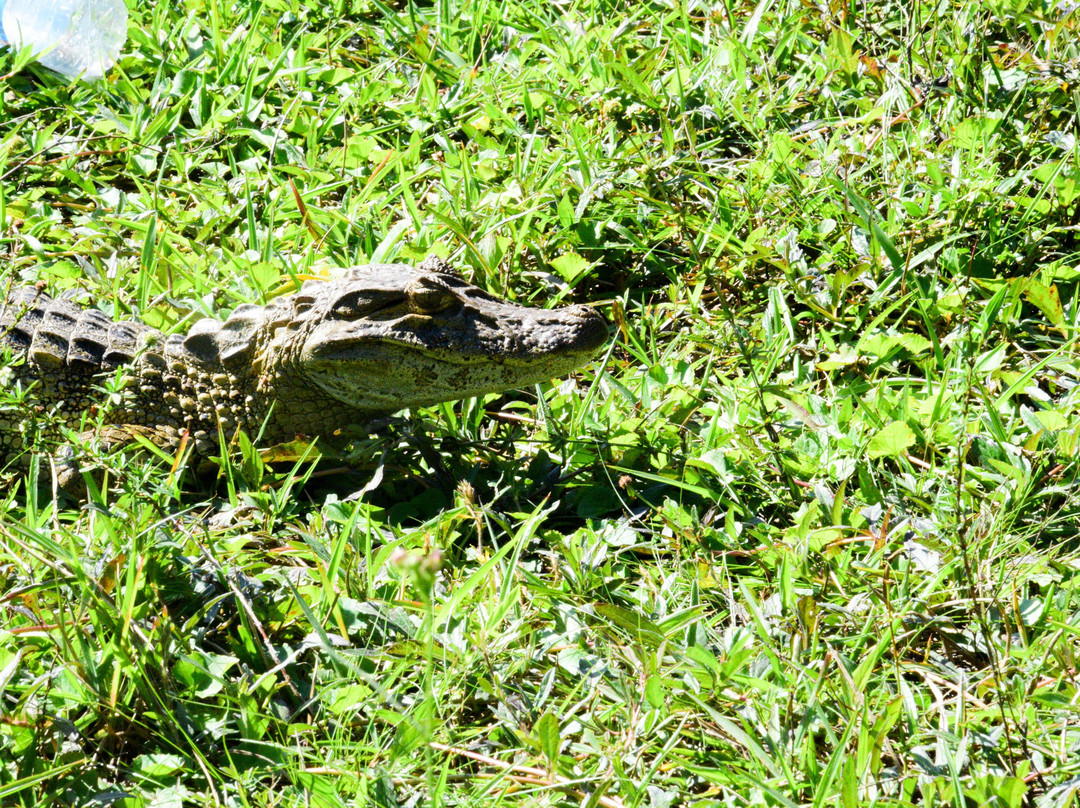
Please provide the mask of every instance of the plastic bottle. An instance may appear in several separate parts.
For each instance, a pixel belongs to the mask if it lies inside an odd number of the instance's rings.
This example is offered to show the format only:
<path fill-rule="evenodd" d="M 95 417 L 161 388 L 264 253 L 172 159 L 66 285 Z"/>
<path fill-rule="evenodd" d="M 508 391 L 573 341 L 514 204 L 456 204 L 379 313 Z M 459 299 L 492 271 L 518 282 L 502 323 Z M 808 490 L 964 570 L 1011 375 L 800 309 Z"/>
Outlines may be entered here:
<path fill-rule="evenodd" d="M 88 81 L 102 77 L 118 56 L 127 36 L 127 8 L 122 0 L 5 0 L 0 0 L 1 45 L 5 38 L 17 49 L 29 44 L 42 64 L 70 78 L 79 77 Z"/>

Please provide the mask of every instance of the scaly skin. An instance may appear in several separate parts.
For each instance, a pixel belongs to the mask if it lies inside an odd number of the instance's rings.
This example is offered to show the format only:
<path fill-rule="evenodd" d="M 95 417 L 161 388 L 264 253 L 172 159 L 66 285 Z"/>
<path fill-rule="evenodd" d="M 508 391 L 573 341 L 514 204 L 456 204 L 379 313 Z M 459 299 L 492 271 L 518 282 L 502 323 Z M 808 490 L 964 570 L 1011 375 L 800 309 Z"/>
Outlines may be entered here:
<path fill-rule="evenodd" d="M 122 373 L 121 395 L 105 410 L 112 437 L 137 432 L 166 448 L 175 448 L 187 432 L 199 458 L 217 450 L 219 425 L 228 438 L 239 428 L 269 445 L 301 436 L 325 436 L 397 410 L 520 387 L 563 375 L 588 361 L 608 337 L 602 318 L 581 305 L 549 310 L 526 308 L 479 290 L 437 260 L 418 268 L 394 263 L 351 268 L 340 280 L 306 282 L 300 291 L 264 306 L 240 305 L 226 321 L 207 319 L 196 322 L 187 335 L 168 335 L 135 321 L 114 322 L 101 312 L 51 298 L 31 287 L 13 290 L 0 312 L 0 348 L 9 348 L 17 361 L 10 372 L 35 406 L 53 411 L 59 421 L 75 427 L 90 409 L 103 403 L 102 383 L 118 371 Z M 18 416 L 0 411 L 0 457 L 11 457 L 24 447 Z"/>

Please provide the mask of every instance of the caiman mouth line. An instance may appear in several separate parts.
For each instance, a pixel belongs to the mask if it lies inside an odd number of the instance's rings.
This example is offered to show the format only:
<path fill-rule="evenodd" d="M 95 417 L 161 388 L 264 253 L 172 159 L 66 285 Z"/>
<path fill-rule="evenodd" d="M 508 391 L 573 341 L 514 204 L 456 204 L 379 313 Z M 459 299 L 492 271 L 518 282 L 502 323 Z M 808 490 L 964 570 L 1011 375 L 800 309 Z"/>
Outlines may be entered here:
<path fill-rule="evenodd" d="M 401 353 L 423 357 L 426 363 L 439 363 L 458 367 L 497 364 L 515 367 L 530 368 L 546 363 L 569 361 L 583 364 L 596 353 L 597 348 L 590 347 L 580 348 L 569 348 L 563 351 L 552 351 L 530 354 L 473 354 L 455 353 L 441 349 L 427 349 L 420 346 L 388 339 L 370 340 L 381 348 L 387 346 L 394 351 Z M 347 362 L 357 357 L 348 349 L 335 349 L 329 346 L 313 350 L 311 356 L 321 361 L 330 361 L 337 360 Z M 371 362 L 376 358 L 370 355 L 361 357 L 362 361 Z M 394 371 L 396 367 L 389 367 L 387 371 Z"/>

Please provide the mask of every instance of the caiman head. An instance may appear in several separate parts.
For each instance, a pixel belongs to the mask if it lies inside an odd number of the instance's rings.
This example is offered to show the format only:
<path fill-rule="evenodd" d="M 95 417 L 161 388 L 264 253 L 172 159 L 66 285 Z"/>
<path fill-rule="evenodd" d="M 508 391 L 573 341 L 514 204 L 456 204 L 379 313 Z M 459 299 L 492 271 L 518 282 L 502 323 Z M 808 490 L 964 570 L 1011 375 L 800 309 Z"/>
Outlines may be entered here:
<path fill-rule="evenodd" d="M 314 402 L 330 399 L 329 405 L 344 404 L 358 414 L 375 416 L 403 409 L 521 387 L 563 375 L 587 362 L 607 340 L 607 327 L 599 315 L 583 305 L 547 310 L 528 308 L 490 294 L 468 283 L 440 261 L 420 268 L 399 264 L 379 264 L 352 268 L 339 280 L 306 282 L 297 294 L 276 300 L 264 310 L 242 306 L 215 335 L 221 359 L 234 374 L 239 363 L 260 376 L 260 389 L 274 398 L 278 417 L 296 401 L 298 410 L 310 413 Z M 239 338 L 244 333 L 262 332 L 263 337 L 255 341 Z M 229 350 L 230 332 L 235 338 L 235 349 Z"/>

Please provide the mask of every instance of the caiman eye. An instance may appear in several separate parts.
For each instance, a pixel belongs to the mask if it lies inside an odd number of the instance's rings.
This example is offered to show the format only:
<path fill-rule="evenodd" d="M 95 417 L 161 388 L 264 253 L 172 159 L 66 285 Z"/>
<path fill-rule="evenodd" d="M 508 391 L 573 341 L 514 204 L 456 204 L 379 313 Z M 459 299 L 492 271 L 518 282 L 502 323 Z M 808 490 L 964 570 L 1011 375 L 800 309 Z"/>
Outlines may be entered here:
<path fill-rule="evenodd" d="M 401 294 L 390 294 L 374 292 L 367 290 L 360 290 L 342 294 L 331 309 L 331 314 L 335 319 L 354 320 L 370 316 L 376 313 L 400 304 L 404 299 Z"/>
<path fill-rule="evenodd" d="M 458 297 L 452 290 L 439 286 L 424 284 L 417 284 L 408 291 L 410 308 L 414 313 L 429 315 L 445 311 L 460 305 L 460 301 Z"/>

